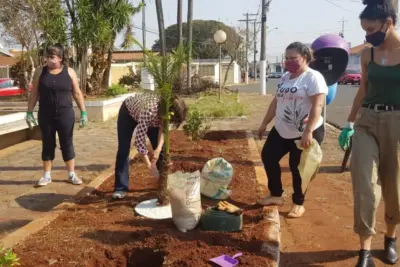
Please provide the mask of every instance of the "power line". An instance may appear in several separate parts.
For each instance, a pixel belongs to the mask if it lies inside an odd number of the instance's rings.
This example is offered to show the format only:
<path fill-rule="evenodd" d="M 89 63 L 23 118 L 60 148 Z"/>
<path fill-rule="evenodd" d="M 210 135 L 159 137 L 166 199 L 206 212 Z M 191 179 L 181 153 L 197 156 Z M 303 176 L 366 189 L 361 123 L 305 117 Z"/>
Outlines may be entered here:
<path fill-rule="evenodd" d="M 356 11 L 345 8 L 337 4 L 331 0 L 324 0 L 327 2 L 343 10 L 350 12 L 357 13 Z"/>

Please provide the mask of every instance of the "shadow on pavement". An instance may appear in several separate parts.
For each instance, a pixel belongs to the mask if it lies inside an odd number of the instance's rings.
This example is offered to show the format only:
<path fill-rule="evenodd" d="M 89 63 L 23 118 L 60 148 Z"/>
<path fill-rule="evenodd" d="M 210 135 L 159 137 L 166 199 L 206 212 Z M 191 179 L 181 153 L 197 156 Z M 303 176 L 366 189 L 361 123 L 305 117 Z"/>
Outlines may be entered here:
<path fill-rule="evenodd" d="M 1 222 L 0 225 L 0 238 L 2 234 L 7 234 L 16 230 L 19 228 L 24 226 L 31 222 L 33 220 L 8 220 L 10 221 Z"/>
<path fill-rule="evenodd" d="M 41 166 L 0 166 L 0 171 L 39 171 L 43 169 L 43 167 Z M 81 171 L 101 171 L 110 167 L 112 165 L 108 164 L 93 164 L 84 166 L 78 164 L 75 168 L 75 169 Z M 65 166 L 55 166 L 54 165 L 53 170 L 65 170 Z"/>
<path fill-rule="evenodd" d="M 290 267 L 288 266 L 305 267 L 313 267 L 326 266 L 330 263 L 334 263 L 351 259 L 354 259 L 354 265 L 358 257 L 358 251 L 344 250 L 332 250 L 330 251 L 321 251 L 299 252 L 281 252 L 280 263 L 281 266 Z M 372 250 L 373 255 L 376 263 L 383 260 L 383 250 Z M 338 264 L 333 266 L 339 266 Z M 349 266 L 347 265 L 341 265 L 344 266 Z"/>
<path fill-rule="evenodd" d="M 0 180 L 0 186 L 3 185 L 30 185 L 35 186 L 37 182 L 37 180 L 24 180 L 20 181 L 16 180 L 15 181 L 11 180 Z M 52 182 L 55 183 L 66 183 L 69 182 L 65 179 L 66 180 L 58 180 L 52 179 Z"/>
<path fill-rule="evenodd" d="M 24 195 L 17 198 L 15 200 L 20 206 L 26 209 L 33 211 L 44 212 L 48 212 L 58 205 L 67 200 L 71 200 L 72 196 L 71 195 L 52 193 L 38 193 L 40 194 L 36 194 Z"/>

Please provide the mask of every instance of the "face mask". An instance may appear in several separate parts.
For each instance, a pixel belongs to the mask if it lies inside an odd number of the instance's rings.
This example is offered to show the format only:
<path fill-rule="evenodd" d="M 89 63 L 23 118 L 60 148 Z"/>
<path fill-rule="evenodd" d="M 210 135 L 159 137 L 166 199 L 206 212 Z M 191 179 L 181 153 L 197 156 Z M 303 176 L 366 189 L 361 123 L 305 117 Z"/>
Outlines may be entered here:
<path fill-rule="evenodd" d="M 289 60 L 291 61 L 286 61 L 285 64 L 286 69 L 291 73 L 297 73 L 298 69 L 299 71 L 300 65 L 297 60 Z"/>
<path fill-rule="evenodd" d="M 382 25 L 381 29 L 378 31 L 374 33 L 370 34 L 366 36 L 366 41 L 371 44 L 375 47 L 379 46 L 380 45 L 385 41 L 386 33 L 387 30 L 384 32 L 381 31 L 384 25 Z"/>
<path fill-rule="evenodd" d="M 61 63 L 58 58 L 54 57 L 55 58 L 49 58 L 51 57 L 47 58 L 47 66 L 52 69 L 58 68 L 61 64 Z"/>

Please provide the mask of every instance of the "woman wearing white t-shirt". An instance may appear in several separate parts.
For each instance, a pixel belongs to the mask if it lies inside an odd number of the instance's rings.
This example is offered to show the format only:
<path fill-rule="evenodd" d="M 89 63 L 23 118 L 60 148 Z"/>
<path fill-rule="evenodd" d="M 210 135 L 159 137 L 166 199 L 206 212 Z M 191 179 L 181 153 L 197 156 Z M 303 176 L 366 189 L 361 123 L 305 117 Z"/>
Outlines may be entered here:
<path fill-rule="evenodd" d="M 304 196 L 301 184 L 302 182 L 298 167 L 300 161 L 302 150 L 298 149 L 294 140 L 301 140 L 301 144 L 304 148 L 308 148 L 311 144 L 313 137 L 319 144 L 323 140 L 325 129 L 324 131 L 323 119 L 321 115 L 326 95 L 328 91 L 327 84 L 321 73 L 308 67 L 312 57 L 310 49 L 305 45 L 299 42 L 296 42 L 289 45 L 286 50 L 286 59 L 285 66 L 288 71 L 283 75 L 276 91 L 276 95 L 269 107 L 266 115 L 258 131 L 260 141 L 266 130 L 268 124 L 275 118 L 275 125 L 271 130 L 262 151 L 262 158 L 268 178 L 268 187 L 271 195 L 257 201 L 260 205 L 283 205 L 283 191 L 281 179 L 281 171 L 279 162 L 283 156 L 290 152 L 289 163 L 290 169 L 292 173 L 294 193 L 292 197 L 294 205 L 288 216 L 294 218 L 301 217 L 306 210 L 303 206 L 304 200 Z"/>

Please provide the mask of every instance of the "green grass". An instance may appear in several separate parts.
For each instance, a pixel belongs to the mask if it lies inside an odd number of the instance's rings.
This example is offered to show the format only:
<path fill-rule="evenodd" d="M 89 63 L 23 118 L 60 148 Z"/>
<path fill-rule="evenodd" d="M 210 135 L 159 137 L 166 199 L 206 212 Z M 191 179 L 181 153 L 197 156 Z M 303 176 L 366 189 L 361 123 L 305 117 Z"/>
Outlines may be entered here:
<path fill-rule="evenodd" d="M 213 94 L 208 93 L 206 94 L 202 94 L 199 98 L 192 102 L 193 101 L 188 102 L 189 107 L 194 107 L 197 109 L 207 117 L 212 118 L 234 117 L 248 115 L 249 113 L 249 109 L 247 105 L 243 104 L 238 101 L 238 96 L 235 94 L 222 94 L 220 103 L 218 99 L 218 94 L 213 93 Z"/>

